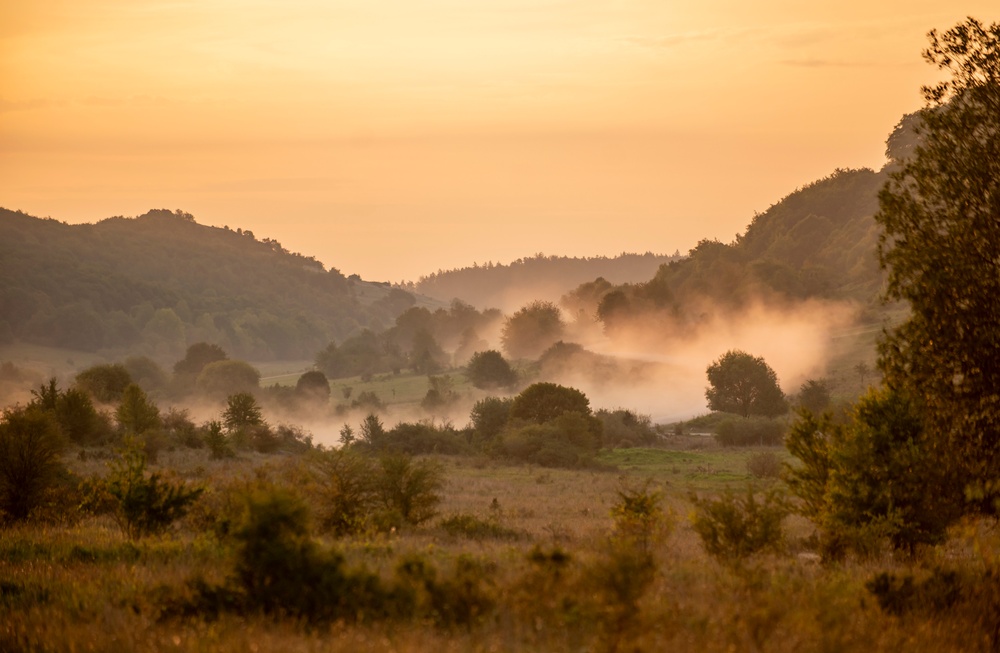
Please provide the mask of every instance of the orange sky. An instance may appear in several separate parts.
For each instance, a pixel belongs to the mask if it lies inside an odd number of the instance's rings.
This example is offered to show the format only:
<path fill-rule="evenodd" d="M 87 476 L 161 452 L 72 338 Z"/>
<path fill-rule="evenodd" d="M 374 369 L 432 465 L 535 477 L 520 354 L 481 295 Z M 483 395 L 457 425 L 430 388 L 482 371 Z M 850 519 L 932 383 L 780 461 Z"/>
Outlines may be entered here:
<path fill-rule="evenodd" d="M 920 56 L 929 28 L 947 29 L 970 14 L 988 23 L 1000 20 L 996 0 L 972 0 L 958 10 L 939 0 L 814 3 L 786 0 L 283 0 L 0 0 L 0 206 L 72 222 L 92 222 L 113 215 L 137 215 L 151 208 L 182 208 L 205 224 L 240 226 L 365 279 L 398 281 L 434 271 L 489 260 L 505 262 L 534 253 L 577 255 L 686 251 L 704 236 L 730 241 L 759 212 L 796 188 L 842 167 L 882 166 L 885 138 L 902 114 L 920 107 L 919 87 L 936 76 Z"/>

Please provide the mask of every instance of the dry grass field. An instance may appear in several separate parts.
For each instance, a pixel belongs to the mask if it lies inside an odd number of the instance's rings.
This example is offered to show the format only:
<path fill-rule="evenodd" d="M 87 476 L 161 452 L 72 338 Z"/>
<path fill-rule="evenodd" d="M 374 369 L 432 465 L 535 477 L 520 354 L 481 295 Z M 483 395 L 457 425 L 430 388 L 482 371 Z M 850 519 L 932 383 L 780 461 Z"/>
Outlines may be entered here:
<path fill-rule="evenodd" d="M 195 578 L 205 587 L 228 588 L 235 581 L 234 540 L 207 525 L 225 502 L 263 486 L 309 496 L 304 457 L 242 454 L 236 459 L 212 461 L 200 450 L 163 451 L 156 469 L 208 488 L 188 515 L 165 534 L 128 541 L 109 517 L 82 515 L 20 525 L 0 531 L 0 651 L 166 651 L 212 653 L 255 651 L 511 651 L 996 651 L 999 589 L 980 583 L 969 593 L 957 582 L 924 600 L 897 592 L 898 606 L 883 608 L 866 584 L 885 571 L 921 586 L 927 578 L 951 578 L 934 570 L 949 569 L 960 577 L 982 577 L 984 566 L 996 567 L 997 534 L 989 523 L 967 524 L 946 543 L 909 560 L 886 554 L 822 565 L 809 549 L 810 524 L 799 518 L 787 517 L 780 548 L 738 560 L 709 556 L 692 526 L 692 492 L 707 497 L 729 490 L 780 488 L 780 480 L 760 480 L 747 472 L 747 460 L 758 451 L 709 448 L 700 450 L 630 449 L 602 453 L 602 470 L 570 470 L 506 464 L 480 457 L 435 457 L 443 475 L 438 516 L 420 525 L 337 537 L 312 528 L 306 538 L 318 552 L 339 551 L 348 569 L 360 570 L 390 590 L 379 599 L 393 604 L 382 613 L 380 606 L 330 619 L 263 609 L 232 608 L 224 593 L 198 593 Z M 619 507 L 628 492 L 656 499 L 658 521 L 647 523 L 640 539 L 627 534 Z M 424 579 L 405 610 L 398 609 L 403 563 L 408 561 Z M 81 477 L 105 473 L 106 459 L 66 460 Z M 348 592 L 336 599 L 348 605 L 356 598 Z"/>

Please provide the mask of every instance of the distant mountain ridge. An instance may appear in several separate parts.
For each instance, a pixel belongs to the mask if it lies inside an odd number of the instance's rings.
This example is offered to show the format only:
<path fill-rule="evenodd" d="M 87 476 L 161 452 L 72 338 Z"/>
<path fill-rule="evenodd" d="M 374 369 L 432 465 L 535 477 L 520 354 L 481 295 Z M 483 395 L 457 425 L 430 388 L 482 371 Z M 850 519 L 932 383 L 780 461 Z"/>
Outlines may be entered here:
<path fill-rule="evenodd" d="M 643 254 L 623 253 L 614 257 L 574 257 L 537 255 L 516 260 L 509 264 L 488 264 L 437 272 L 421 278 L 417 283 L 402 286 L 409 290 L 445 301 L 457 298 L 481 309 L 496 307 L 511 313 L 529 300 L 556 300 L 569 290 L 584 282 L 601 276 L 613 283 L 632 283 L 648 280 L 662 264 L 675 260 L 679 255 L 668 256 L 647 252 Z"/>
<path fill-rule="evenodd" d="M 257 239 L 252 232 L 200 225 L 188 213 L 154 210 L 134 218 L 112 217 L 93 224 L 69 225 L 56 220 L 36 218 L 17 211 L 0 210 L 0 342 L 14 340 L 81 350 L 141 353 L 169 361 L 179 358 L 188 343 L 202 340 L 217 343 L 233 355 L 257 360 L 311 358 L 332 339 L 340 339 L 366 328 L 380 329 L 392 324 L 396 316 L 417 301 L 411 294 L 387 286 L 346 279 L 337 269 L 326 270 L 317 260 L 287 251 L 275 239 Z"/>

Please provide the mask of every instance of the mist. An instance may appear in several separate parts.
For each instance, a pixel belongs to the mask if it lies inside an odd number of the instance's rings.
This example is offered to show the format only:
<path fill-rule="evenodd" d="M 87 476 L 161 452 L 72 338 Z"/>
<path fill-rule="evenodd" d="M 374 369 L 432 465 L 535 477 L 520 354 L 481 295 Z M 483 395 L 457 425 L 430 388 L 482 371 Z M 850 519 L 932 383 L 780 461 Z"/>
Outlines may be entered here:
<path fill-rule="evenodd" d="M 544 379 L 575 387 L 586 393 L 595 409 L 628 408 L 648 415 L 657 423 L 667 423 L 685 419 L 707 412 L 705 392 L 707 386 L 706 367 L 729 350 L 742 350 L 763 358 L 776 371 L 782 390 L 787 394 L 794 393 L 806 379 L 823 377 L 828 371 L 834 335 L 854 324 L 858 315 L 858 306 L 849 302 L 809 300 L 800 303 L 779 306 L 757 301 L 737 312 L 705 309 L 694 327 L 679 328 L 675 322 L 638 319 L 616 326 L 613 336 L 606 335 L 597 321 L 571 324 L 572 340 L 582 346 L 584 350 L 543 362 L 541 373 Z"/>

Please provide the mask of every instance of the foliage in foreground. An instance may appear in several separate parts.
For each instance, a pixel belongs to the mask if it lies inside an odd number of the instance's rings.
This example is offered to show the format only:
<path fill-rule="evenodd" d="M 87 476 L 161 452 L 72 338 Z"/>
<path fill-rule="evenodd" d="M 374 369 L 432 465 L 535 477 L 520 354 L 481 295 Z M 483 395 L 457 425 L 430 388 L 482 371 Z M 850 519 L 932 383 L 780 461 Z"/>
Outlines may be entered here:
<path fill-rule="evenodd" d="M 700 538 L 706 551 L 721 562 L 729 564 L 739 563 L 750 556 L 765 551 L 777 551 L 783 543 L 782 523 L 788 513 L 788 508 L 780 493 L 772 489 L 759 498 L 754 493 L 752 488 L 748 487 L 745 496 L 741 497 L 727 490 L 722 496 L 714 499 L 691 496 L 696 509 L 691 524 Z"/>
<path fill-rule="evenodd" d="M 995 482 L 1000 476 L 1000 412 L 998 408 L 1000 380 L 1000 211 L 1000 59 L 1000 24 L 985 25 L 970 17 L 946 32 L 932 31 L 924 59 L 948 74 L 942 82 L 924 89 L 925 107 L 918 115 L 917 143 L 879 195 L 880 209 L 875 218 L 883 229 L 879 245 L 880 262 L 888 270 L 886 299 L 905 301 L 911 309 L 907 321 L 889 330 L 880 346 L 879 364 L 888 387 L 911 394 L 928 432 L 939 465 L 960 482 L 930 487 L 928 494 L 948 495 L 953 501 L 962 502 L 966 492 L 975 500 L 965 507 L 994 514 L 1000 512 L 1000 489 Z"/>
<path fill-rule="evenodd" d="M 24 408 L 16 407 L 5 412 L 0 423 L 0 521 L 21 521 L 27 519 L 34 509 L 40 505 L 47 490 L 57 482 L 65 469 L 60 457 L 64 444 L 55 419 L 36 405 Z"/>
<path fill-rule="evenodd" d="M 906 395 L 884 389 L 871 391 L 857 403 L 850 424 L 838 424 L 828 414 L 818 418 L 805 411 L 790 430 L 787 441 L 788 450 L 800 462 L 786 470 L 786 479 L 792 492 L 800 499 L 799 510 L 817 525 L 825 554 L 836 557 L 850 551 L 862 554 L 875 554 L 886 538 L 894 548 L 912 552 L 917 545 L 940 542 L 947 526 L 954 518 L 956 508 L 949 498 L 950 493 L 928 492 L 928 488 L 942 488 L 949 482 L 931 450 L 931 444 L 911 401 Z"/>
<path fill-rule="evenodd" d="M 183 483 L 167 479 L 160 472 L 146 473 L 146 456 L 135 439 L 127 438 L 116 459 L 109 463 L 110 471 L 106 477 L 91 479 L 87 491 L 85 502 L 93 511 L 110 513 L 123 533 L 134 542 L 144 536 L 163 533 L 176 521 L 185 515 L 205 489 L 199 487 L 188 488 Z"/>

